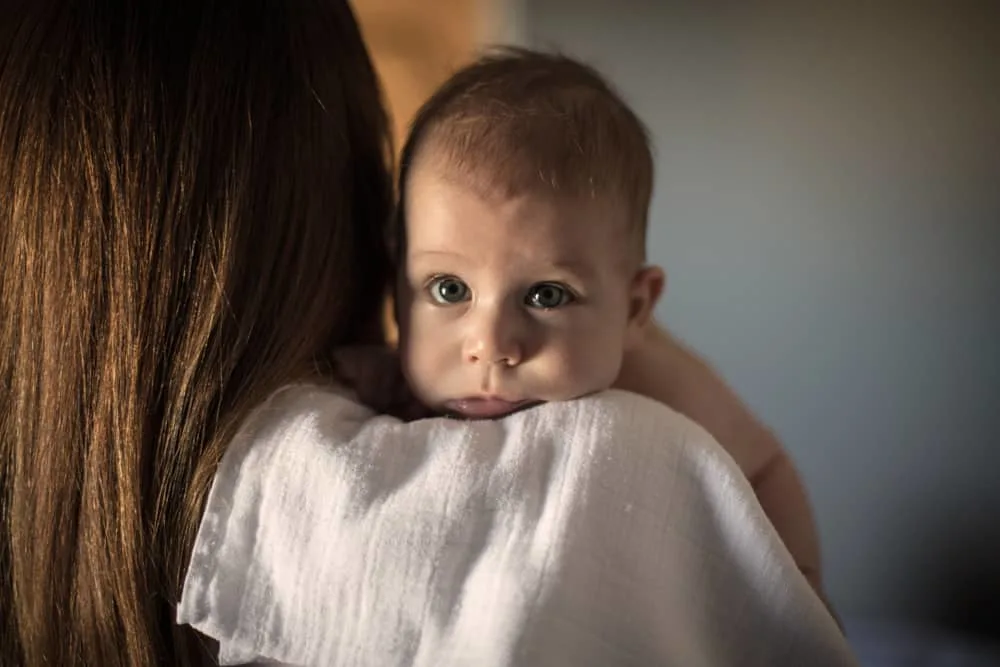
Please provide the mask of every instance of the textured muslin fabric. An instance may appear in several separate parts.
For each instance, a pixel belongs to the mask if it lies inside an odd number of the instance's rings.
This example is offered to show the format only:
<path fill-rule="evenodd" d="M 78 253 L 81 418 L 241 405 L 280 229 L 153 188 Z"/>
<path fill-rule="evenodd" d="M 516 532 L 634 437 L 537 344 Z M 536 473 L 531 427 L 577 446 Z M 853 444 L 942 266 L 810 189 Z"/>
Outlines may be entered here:
<path fill-rule="evenodd" d="M 842 635 L 778 538 L 736 464 L 702 428 L 664 406 L 630 393 L 611 391 L 568 402 L 547 404 L 492 422 L 436 418 L 407 423 L 374 414 L 340 390 L 296 385 L 274 394 L 245 424 L 218 468 L 196 541 L 178 610 L 178 620 L 219 641 L 221 664 L 270 661 L 293 665 L 378 666 L 554 666 L 665 665 L 689 667 L 801 665 L 819 667 L 855 664 Z"/>

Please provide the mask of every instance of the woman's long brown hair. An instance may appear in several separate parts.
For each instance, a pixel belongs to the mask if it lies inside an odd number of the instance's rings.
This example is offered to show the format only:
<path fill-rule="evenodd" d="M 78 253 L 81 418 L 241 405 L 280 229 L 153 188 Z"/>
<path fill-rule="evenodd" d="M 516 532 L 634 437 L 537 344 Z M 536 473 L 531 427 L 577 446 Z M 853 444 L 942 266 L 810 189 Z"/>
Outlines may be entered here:
<path fill-rule="evenodd" d="M 388 270 L 383 238 L 391 200 L 388 128 L 373 70 L 352 14 L 344 0 L 142 0 L 28 0 L 4 3 L 0 16 L 0 538 L 0 663 L 9 665 L 186 665 L 211 661 L 198 635 L 174 624 L 175 606 L 207 490 L 227 442 L 249 409 L 282 384 L 323 373 L 332 348 L 377 339 Z"/>

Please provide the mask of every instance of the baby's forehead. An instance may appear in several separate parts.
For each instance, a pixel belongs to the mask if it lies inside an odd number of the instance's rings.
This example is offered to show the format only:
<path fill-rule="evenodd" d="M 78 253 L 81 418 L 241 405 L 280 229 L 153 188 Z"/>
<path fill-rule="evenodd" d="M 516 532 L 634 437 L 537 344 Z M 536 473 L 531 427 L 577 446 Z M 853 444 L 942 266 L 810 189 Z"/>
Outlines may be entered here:
<path fill-rule="evenodd" d="M 435 224 L 443 217 L 457 217 L 471 226 L 477 223 L 504 224 L 512 230 L 555 245 L 572 245 L 572 239 L 585 232 L 599 230 L 613 236 L 625 236 L 629 230 L 626 206 L 616 197 L 604 194 L 587 195 L 559 193 L 543 186 L 515 188 L 505 186 L 487 178 L 478 178 L 456 171 L 437 171 L 417 181 L 427 187 L 411 188 L 407 203 L 407 219 L 411 224 Z"/>
<path fill-rule="evenodd" d="M 498 167 L 488 160 L 476 165 L 454 162 L 441 155 L 431 152 L 429 158 L 420 160 L 411 167 L 406 188 L 406 205 L 408 209 L 422 205 L 421 196 L 429 190 L 439 193 L 443 190 L 471 195 L 495 209 L 515 201 L 530 201 L 535 207 L 557 212 L 560 220 L 583 217 L 592 218 L 597 214 L 604 225 L 617 225 L 624 232 L 629 230 L 630 205 L 619 193 L 606 189 L 592 188 L 584 189 L 551 182 L 538 175 L 526 174 L 517 178 L 511 177 L 509 170 Z M 414 183 L 430 184 L 429 188 L 413 188 Z"/>
<path fill-rule="evenodd" d="M 583 165 L 556 167 L 533 161 L 530 148 L 498 150 L 484 150 L 471 155 L 451 149 L 432 135 L 414 155 L 409 173 L 410 180 L 416 172 L 431 175 L 475 192 L 483 198 L 504 199 L 527 195 L 567 202 L 588 202 L 614 207 L 626 215 L 631 208 L 631 203 L 615 182 Z"/>
<path fill-rule="evenodd" d="M 570 258 L 577 263 L 586 259 L 596 265 L 618 261 L 637 244 L 627 202 L 616 193 L 604 191 L 582 192 L 578 189 L 562 189 L 540 180 L 527 177 L 521 180 L 498 178 L 488 160 L 474 168 L 447 160 L 447 155 L 427 151 L 411 166 L 405 187 L 405 227 L 400 231 L 408 237 L 406 244 L 480 247 L 484 242 L 489 246 L 485 250 L 490 253 L 494 246 L 531 245 L 530 251 L 542 257 Z"/>
<path fill-rule="evenodd" d="M 541 217 L 524 220 L 510 220 L 501 215 L 491 219 L 454 218 L 446 221 L 427 217 L 415 216 L 413 221 L 424 228 L 411 228 L 412 242 L 408 244 L 407 258 L 416 270 L 454 271 L 466 277 L 503 275 L 515 280 L 550 278 L 562 276 L 574 276 L 584 281 L 617 274 L 631 265 L 626 242 L 615 238 L 625 234 L 620 229 L 603 233 L 594 227 L 611 224 L 601 220 L 586 221 L 567 216 Z"/>

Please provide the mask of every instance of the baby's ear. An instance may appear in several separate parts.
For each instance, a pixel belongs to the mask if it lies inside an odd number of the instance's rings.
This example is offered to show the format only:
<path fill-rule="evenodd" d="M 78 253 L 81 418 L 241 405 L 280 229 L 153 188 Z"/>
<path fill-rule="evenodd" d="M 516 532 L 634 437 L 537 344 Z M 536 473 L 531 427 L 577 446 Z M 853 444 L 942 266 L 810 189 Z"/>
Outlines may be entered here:
<path fill-rule="evenodd" d="M 645 266 L 636 273 L 632 281 L 630 292 L 628 320 L 627 345 L 631 347 L 641 341 L 646 328 L 652 318 L 653 312 L 665 287 L 666 278 L 664 270 L 657 266 Z"/>

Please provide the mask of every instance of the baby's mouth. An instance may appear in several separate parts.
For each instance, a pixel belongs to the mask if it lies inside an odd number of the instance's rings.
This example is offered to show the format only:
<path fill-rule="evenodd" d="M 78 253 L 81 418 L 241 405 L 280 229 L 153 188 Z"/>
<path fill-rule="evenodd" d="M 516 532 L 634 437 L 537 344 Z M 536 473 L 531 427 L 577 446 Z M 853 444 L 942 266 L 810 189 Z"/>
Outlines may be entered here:
<path fill-rule="evenodd" d="M 468 419 L 494 419 L 503 417 L 538 404 L 541 402 L 524 399 L 513 400 L 494 396 L 475 396 L 452 400 L 445 402 L 444 407 L 448 413 Z"/>

